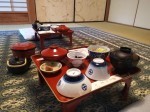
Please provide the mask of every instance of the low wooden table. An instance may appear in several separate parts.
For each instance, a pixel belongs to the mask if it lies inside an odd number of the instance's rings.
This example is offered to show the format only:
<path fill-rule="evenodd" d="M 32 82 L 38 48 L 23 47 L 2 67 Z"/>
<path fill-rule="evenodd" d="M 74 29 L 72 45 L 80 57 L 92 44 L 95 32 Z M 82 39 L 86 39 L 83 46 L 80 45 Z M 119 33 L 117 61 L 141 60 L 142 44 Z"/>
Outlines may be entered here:
<path fill-rule="evenodd" d="M 41 56 L 42 55 L 34 55 L 31 57 L 37 68 L 39 77 L 39 83 L 42 84 L 46 82 L 46 83 L 52 92 L 55 96 L 58 101 L 62 104 L 62 111 L 65 112 L 70 112 L 71 109 L 71 112 L 75 112 L 77 107 L 80 103 L 80 102 L 88 97 L 93 94 L 99 91 L 115 84 L 120 82 L 124 82 L 126 84 L 121 92 L 123 96 L 124 100 L 125 99 L 128 97 L 128 93 L 132 79 L 131 76 L 127 76 L 123 77 L 111 74 L 112 76 L 108 79 L 104 81 L 98 81 L 90 80 L 92 84 L 92 88 L 91 92 L 82 96 L 81 96 L 74 98 L 70 98 L 63 96 L 57 92 L 56 85 L 59 80 L 66 72 L 69 68 L 70 68 L 69 63 L 67 60 L 63 60 L 62 63 L 62 68 L 57 74 L 53 74 L 53 75 L 43 73 L 40 69 L 40 65 L 42 64 L 44 60 Z M 87 58 L 84 62 L 83 67 L 82 65 L 80 69 L 83 74 L 84 74 L 89 64 L 89 60 Z"/>
<path fill-rule="evenodd" d="M 38 31 L 34 29 L 35 31 L 35 38 L 38 38 L 39 36 L 40 42 L 40 46 L 42 51 L 45 47 L 44 46 L 44 40 L 47 38 L 49 38 L 53 36 L 60 35 L 62 36 L 63 35 L 66 37 L 68 37 L 70 41 L 69 44 L 70 45 L 72 45 L 72 35 L 74 31 L 70 30 L 69 30 L 65 32 L 61 32 L 57 31 L 54 29 L 53 28 L 53 32 L 47 31 Z"/>

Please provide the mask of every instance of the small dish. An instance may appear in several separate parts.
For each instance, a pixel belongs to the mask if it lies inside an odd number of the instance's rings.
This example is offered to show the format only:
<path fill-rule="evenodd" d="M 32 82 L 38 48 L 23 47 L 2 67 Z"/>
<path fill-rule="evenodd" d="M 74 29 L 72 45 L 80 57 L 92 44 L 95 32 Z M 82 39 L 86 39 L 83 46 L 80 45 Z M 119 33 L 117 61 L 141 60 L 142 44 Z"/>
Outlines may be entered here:
<path fill-rule="evenodd" d="M 57 25 L 52 25 L 51 28 L 54 29 L 60 27 Z"/>
<path fill-rule="evenodd" d="M 54 73 L 58 71 L 62 68 L 62 64 L 60 62 L 52 61 L 45 61 L 44 63 L 40 65 L 40 69 L 42 72 L 49 73 Z"/>

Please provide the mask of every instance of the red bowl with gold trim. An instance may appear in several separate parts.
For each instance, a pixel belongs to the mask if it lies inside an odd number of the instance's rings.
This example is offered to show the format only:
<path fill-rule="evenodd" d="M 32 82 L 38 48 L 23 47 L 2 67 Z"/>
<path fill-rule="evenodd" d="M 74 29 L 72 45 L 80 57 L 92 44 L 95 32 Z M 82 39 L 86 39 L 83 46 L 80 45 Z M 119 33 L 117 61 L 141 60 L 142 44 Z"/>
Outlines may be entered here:
<path fill-rule="evenodd" d="M 42 50 L 41 55 L 45 60 L 53 60 L 58 61 L 66 57 L 66 56 L 68 52 L 68 50 L 64 48 L 60 47 L 56 45 L 52 45 L 50 46 L 49 47 L 49 48 Z"/>
<path fill-rule="evenodd" d="M 23 58 L 23 57 L 28 58 L 30 58 L 30 56 L 35 54 L 35 50 L 36 46 L 34 43 L 30 42 L 24 42 L 20 43 L 16 43 L 11 46 L 10 47 L 10 48 L 12 51 L 14 57 L 18 57 Z"/>

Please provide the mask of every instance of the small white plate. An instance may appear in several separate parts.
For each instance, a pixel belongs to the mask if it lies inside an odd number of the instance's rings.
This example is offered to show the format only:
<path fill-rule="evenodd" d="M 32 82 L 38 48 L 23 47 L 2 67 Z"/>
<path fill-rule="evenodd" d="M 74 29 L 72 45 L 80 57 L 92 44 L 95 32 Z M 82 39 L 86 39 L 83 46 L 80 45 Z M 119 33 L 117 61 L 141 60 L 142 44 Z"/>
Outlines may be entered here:
<path fill-rule="evenodd" d="M 40 70 L 46 73 L 52 73 L 56 72 L 62 68 L 62 64 L 60 62 L 52 61 L 45 61 L 44 63 L 40 65 Z"/>

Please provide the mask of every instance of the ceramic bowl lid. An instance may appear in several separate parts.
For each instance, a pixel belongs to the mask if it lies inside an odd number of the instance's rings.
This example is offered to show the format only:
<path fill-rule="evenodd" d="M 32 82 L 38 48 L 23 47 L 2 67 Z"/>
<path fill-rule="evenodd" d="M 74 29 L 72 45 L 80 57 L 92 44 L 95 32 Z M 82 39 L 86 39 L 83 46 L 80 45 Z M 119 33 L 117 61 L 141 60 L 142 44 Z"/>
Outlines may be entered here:
<path fill-rule="evenodd" d="M 59 57 L 57 58 L 62 57 L 66 55 L 67 55 L 68 51 L 67 49 L 60 47 L 56 45 L 52 45 L 50 46 L 49 47 L 49 48 L 42 50 L 41 55 L 46 58 L 47 58 Z"/>
<path fill-rule="evenodd" d="M 33 43 L 29 42 L 24 42 L 20 43 L 16 43 L 14 44 L 9 48 L 12 50 L 26 50 L 33 49 L 37 46 Z"/>

